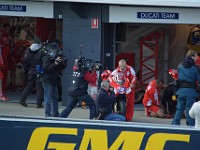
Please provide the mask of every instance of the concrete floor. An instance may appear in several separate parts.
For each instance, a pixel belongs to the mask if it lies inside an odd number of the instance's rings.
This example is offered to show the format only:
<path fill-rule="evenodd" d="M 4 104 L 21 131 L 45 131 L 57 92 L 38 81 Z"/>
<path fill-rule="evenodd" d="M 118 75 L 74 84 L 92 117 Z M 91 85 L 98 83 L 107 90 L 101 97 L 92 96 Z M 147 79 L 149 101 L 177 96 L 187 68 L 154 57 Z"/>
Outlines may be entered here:
<path fill-rule="evenodd" d="M 44 108 L 37 109 L 36 107 L 35 100 L 35 95 L 33 94 L 30 95 L 27 100 L 28 106 L 29 107 L 24 107 L 18 104 L 18 101 L 20 96 L 19 94 L 17 95 L 11 94 L 13 95 L 10 95 L 11 100 L 9 101 L 0 101 L 0 115 L 3 116 L 21 116 L 40 117 L 44 117 Z M 132 122 L 140 123 L 144 123 L 163 124 L 170 125 L 172 121 L 172 119 L 162 119 L 158 118 L 146 117 L 144 113 L 144 108 L 142 104 L 136 104 L 135 107 L 135 111 L 134 116 Z M 70 115 L 69 118 L 84 119 L 88 119 L 89 115 L 89 109 L 75 108 Z M 61 112 L 64 108 L 65 107 L 61 105 L 61 102 L 59 102 L 59 111 Z M 181 123 L 184 127 L 185 125 L 185 119 L 182 119 Z"/>

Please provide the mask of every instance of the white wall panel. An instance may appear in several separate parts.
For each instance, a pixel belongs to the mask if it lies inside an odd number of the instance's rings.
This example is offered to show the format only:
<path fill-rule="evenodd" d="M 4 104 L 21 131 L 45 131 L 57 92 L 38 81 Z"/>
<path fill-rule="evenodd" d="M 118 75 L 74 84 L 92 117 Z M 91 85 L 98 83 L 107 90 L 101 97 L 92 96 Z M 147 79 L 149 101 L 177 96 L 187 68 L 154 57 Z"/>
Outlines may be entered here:
<path fill-rule="evenodd" d="M 30 1 L 0 1 L 0 15 L 3 16 L 21 16 L 40 17 L 49 18 L 53 18 L 53 2 L 40 2 L 34 1 L 36 2 Z M 23 9 L 21 12 L 20 9 L 21 7 Z M 17 10 L 17 8 L 18 6 L 19 10 Z M 15 8 L 16 8 L 16 9 L 12 9 Z"/>
<path fill-rule="evenodd" d="M 44 0 L 47 1 L 55 1 L 72 2 L 79 2 L 96 3 L 109 4 L 113 4 L 130 5 L 138 5 L 155 6 L 172 6 L 189 7 L 200 7 L 200 0 Z M 36 0 L 34 1 L 38 1 L 40 0 Z"/>
<path fill-rule="evenodd" d="M 163 24 L 161 23 L 170 24 L 200 24 L 199 13 L 200 15 L 200 9 L 198 8 L 173 8 L 153 7 L 138 7 L 132 6 L 134 7 L 118 6 L 110 6 L 109 9 L 109 22 L 112 23 L 126 22 L 127 23 L 156 23 Z M 149 17 L 139 18 L 138 19 L 137 14 L 141 12 L 150 13 L 160 13 L 158 14 L 167 13 L 172 13 L 178 14 L 178 18 L 173 18 L 171 19 L 162 17 L 158 18 L 156 14 L 154 17 Z"/>

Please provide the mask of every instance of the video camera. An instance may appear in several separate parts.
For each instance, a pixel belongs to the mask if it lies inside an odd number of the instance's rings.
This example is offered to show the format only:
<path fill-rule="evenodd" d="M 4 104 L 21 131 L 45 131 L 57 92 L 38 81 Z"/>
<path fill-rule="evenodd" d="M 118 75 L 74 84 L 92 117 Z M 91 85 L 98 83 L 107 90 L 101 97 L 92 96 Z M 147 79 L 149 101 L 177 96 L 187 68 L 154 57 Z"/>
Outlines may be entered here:
<path fill-rule="evenodd" d="M 81 70 L 84 71 L 88 71 L 99 70 L 103 67 L 102 66 L 99 61 L 94 61 L 90 59 L 87 59 L 83 57 L 79 57 L 78 59 L 75 59 L 75 66 L 78 67 L 76 68 Z"/>
<path fill-rule="evenodd" d="M 56 61 L 60 64 L 64 64 L 63 65 L 67 64 L 67 58 L 64 56 L 63 51 L 58 45 L 56 42 L 52 42 L 54 43 L 44 43 L 42 46 L 41 50 L 44 56 L 45 55 L 51 56 L 49 57 L 53 60 L 56 60 L 59 56 L 61 59 L 61 61 Z"/>

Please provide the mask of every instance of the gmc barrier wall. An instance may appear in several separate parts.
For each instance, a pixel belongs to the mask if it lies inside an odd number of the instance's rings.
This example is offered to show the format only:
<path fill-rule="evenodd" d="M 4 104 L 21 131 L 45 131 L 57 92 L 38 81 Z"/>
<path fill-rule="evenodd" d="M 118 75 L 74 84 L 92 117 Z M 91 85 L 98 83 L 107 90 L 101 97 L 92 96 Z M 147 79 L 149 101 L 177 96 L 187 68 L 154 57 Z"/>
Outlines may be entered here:
<path fill-rule="evenodd" d="M 86 120 L 43 118 L 10 117 L 6 117 L 2 116 L 0 119 L 0 133 L 1 137 L 0 144 L 0 149 L 9 150 L 65 150 L 63 149 L 72 150 L 120 150 L 118 149 L 127 150 L 170 150 L 174 149 L 189 150 L 194 150 L 200 148 L 200 130 L 193 128 L 168 125 L 136 123 L 131 123 L 113 122 L 94 120 Z"/>

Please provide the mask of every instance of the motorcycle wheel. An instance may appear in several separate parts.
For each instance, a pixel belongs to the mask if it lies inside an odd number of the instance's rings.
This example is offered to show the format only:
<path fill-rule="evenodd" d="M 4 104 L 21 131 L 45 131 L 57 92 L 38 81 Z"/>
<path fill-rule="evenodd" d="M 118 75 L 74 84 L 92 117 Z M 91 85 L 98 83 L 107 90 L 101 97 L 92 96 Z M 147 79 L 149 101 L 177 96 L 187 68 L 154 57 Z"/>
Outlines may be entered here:
<path fill-rule="evenodd" d="M 142 102 L 144 95 L 145 91 L 144 90 L 140 90 L 140 91 L 135 93 L 135 99 L 134 104 L 138 104 L 142 103 Z"/>
<path fill-rule="evenodd" d="M 118 106 L 118 110 L 119 114 L 125 116 L 126 114 L 126 100 L 124 99 L 120 100 L 119 99 Z"/>

